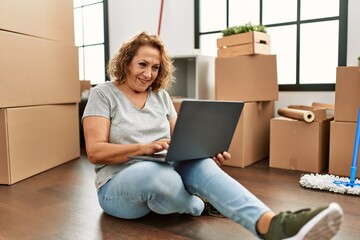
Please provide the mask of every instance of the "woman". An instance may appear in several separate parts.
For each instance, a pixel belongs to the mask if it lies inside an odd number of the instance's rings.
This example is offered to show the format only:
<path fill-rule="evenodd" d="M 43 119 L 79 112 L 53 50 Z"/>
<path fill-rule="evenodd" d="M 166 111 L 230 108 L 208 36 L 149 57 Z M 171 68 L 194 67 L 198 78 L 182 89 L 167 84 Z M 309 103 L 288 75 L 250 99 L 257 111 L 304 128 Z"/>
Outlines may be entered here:
<path fill-rule="evenodd" d="M 223 172 L 219 166 L 231 157 L 228 152 L 221 152 L 212 158 L 174 163 L 170 164 L 128 159 L 129 155 L 151 155 L 157 152 L 168 149 L 171 135 L 175 126 L 177 115 L 166 89 L 171 82 L 174 69 L 170 58 L 161 40 L 156 36 L 142 32 L 123 44 L 119 51 L 109 63 L 108 72 L 115 80 L 98 85 L 92 89 L 83 117 L 83 122 L 87 153 L 90 162 L 95 164 L 96 184 L 100 206 L 107 214 L 124 219 L 136 219 L 144 216 L 152 211 L 159 214 L 183 213 L 199 216 L 209 209 L 205 206 L 213 206 L 223 215 L 242 225 L 259 238 L 270 239 L 281 239 L 285 238 L 302 239 L 306 236 L 313 239 L 318 236 L 330 238 L 338 231 L 342 217 L 342 209 L 335 203 L 313 210 L 302 210 L 294 213 L 284 212 L 277 215 L 239 183 Z"/>

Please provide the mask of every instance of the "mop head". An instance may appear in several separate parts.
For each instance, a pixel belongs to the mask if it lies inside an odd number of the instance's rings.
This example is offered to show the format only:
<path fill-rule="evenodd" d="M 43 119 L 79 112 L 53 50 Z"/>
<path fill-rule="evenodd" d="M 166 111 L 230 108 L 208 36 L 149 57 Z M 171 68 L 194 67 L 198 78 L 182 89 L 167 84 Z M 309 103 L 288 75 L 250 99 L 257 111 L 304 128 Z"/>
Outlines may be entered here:
<path fill-rule="evenodd" d="M 345 177 L 340 177 L 332 175 L 327 174 L 323 175 L 319 174 L 303 174 L 301 177 L 299 182 L 302 187 L 314 189 L 327 191 L 336 193 L 345 194 L 356 195 L 360 196 L 360 180 L 356 179 L 353 186 L 345 183 L 350 183 L 350 179 Z M 334 181 L 338 181 L 342 183 L 344 184 L 335 184 Z"/>

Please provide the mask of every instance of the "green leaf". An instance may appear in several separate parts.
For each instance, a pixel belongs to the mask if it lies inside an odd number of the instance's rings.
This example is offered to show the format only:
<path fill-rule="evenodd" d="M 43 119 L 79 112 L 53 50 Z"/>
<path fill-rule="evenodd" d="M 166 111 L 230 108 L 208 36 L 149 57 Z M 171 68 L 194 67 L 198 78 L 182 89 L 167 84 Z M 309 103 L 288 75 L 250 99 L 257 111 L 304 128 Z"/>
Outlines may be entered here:
<path fill-rule="evenodd" d="M 227 36 L 235 34 L 237 34 L 254 31 L 262 32 L 266 33 L 267 31 L 265 26 L 261 25 L 252 25 L 251 22 L 250 22 L 243 25 L 238 25 L 230 27 L 227 28 L 221 31 L 223 36 Z"/>

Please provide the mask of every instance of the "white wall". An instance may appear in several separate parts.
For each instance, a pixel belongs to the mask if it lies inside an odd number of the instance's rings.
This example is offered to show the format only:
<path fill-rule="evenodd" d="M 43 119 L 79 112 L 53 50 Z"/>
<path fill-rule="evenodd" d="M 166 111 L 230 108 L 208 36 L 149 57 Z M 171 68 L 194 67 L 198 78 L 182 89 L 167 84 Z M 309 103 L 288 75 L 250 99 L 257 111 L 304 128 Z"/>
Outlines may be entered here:
<path fill-rule="evenodd" d="M 138 32 L 145 30 L 151 33 L 157 33 L 160 10 L 161 0 L 129 0 L 125 1 L 113 0 L 108 0 L 109 12 L 109 27 L 110 57 L 115 53 L 123 41 Z M 164 5 L 161 31 L 160 35 L 165 43 L 171 55 L 185 55 L 194 53 L 194 0 L 168 1 L 164 0 Z M 347 66 L 357 66 L 357 57 L 360 56 L 360 29 L 357 25 L 360 21 L 360 0 L 349 0 L 348 25 L 348 41 Z M 292 104 L 310 104 L 313 102 L 319 102 L 335 104 L 335 92 L 279 92 L 279 100 L 275 102 L 275 109 Z"/>
<path fill-rule="evenodd" d="M 123 42 L 136 33 L 142 30 L 145 30 L 153 34 L 157 33 L 157 27 L 158 21 L 157 19 L 159 14 L 160 4 L 160 0 L 132 0 L 124 1 L 112 0 L 108 0 L 109 36 L 109 40 L 110 56 L 113 56 Z"/>
<path fill-rule="evenodd" d="M 135 34 L 141 31 L 146 31 L 152 34 L 157 34 L 160 12 L 161 0 L 108 0 L 109 30 L 109 38 L 110 56 L 114 55 L 122 43 L 124 41 Z M 194 0 L 164 1 L 161 30 L 160 35 L 171 55 L 185 55 L 192 54 L 194 51 Z"/>

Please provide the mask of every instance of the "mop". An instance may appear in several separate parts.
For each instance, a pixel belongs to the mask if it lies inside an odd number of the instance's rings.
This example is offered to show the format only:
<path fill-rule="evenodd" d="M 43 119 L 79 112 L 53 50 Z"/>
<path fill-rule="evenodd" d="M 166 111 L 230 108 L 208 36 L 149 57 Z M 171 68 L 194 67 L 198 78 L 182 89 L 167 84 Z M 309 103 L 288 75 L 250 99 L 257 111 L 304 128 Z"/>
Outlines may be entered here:
<path fill-rule="evenodd" d="M 333 192 L 335 193 L 355 195 L 360 195 L 360 180 L 356 179 L 357 165 L 358 161 L 358 157 L 360 142 L 360 109 L 359 107 L 358 118 L 356 128 L 355 140 L 352 160 L 352 164 L 350 170 L 350 178 L 345 177 L 341 177 L 330 174 L 324 174 L 326 175 L 318 174 L 303 174 L 301 177 L 299 182 L 302 187 Z"/>

